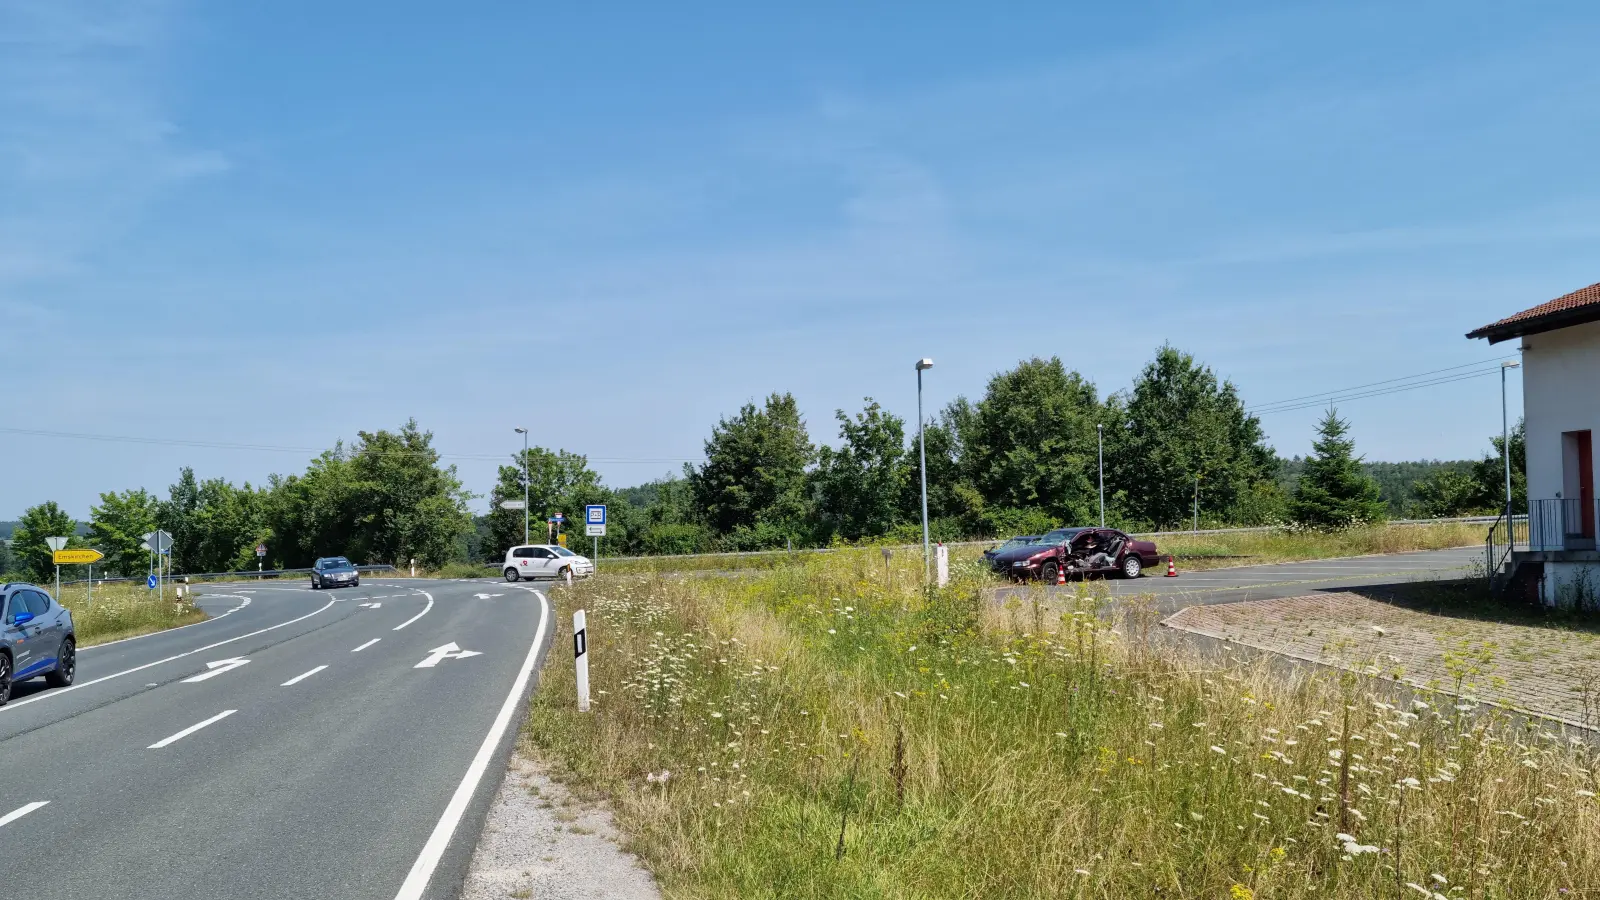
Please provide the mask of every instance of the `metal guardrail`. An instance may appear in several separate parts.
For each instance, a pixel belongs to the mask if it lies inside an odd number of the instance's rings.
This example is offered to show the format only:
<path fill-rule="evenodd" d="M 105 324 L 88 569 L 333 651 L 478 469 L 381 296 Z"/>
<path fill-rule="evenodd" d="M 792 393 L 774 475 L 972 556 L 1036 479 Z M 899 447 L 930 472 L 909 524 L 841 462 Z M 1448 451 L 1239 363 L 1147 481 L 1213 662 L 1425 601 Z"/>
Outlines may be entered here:
<path fill-rule="evenodd" d="M 655 560 L 729 558 L 794 555 L 832 552 L 836 549 L 851 550 L 883 546 L 892 549 L 920 549 L 920 543 L 905 544 L 871 545 L 841 548 L 812 548 L 791 550 L 729 551 L 710 553 L 607 557 L 608 562 Z M 1246 533 L 1258 533 L 1279 530 L 1282 526 L 1254 526 L 1229 528 L 1129 533 L 1136 538 L 1195 536 Z M 1429 519 L 1391 520 L 1384 524 L 1394 526 L 1421 526 L 1451 524 L 1491 524 L 1498 520 L 1496 516 L 1469 516 Z M 946 546 L 954 547 L 971 546 L 986 546 L 1009 540 L 1008 536 L 993 539 L 944 542 Z M 496 568 L 498 564 L 486 563 L 485 568 Z"/>
<path fill-rule="evenodd" d="M 293 568 L 269 570 L 250 570 L 230 572 L 173 574 L 166 576 L 167 582 L 188 583 L 192 580 L 206 580 L 275 577 L 289 575 L 305 575 L 311 572 L 312 568 Z M 118 576 L 103 578 L 93 578 L 95 585 L 111 583 L 144 582 L 148 576 Z M 358 572 L 366 573 L 399 571 L 396 566 L 385 564 L 355 566 Z M 63 580 L 62 586 L 86 583 L 89 579 Z"/>

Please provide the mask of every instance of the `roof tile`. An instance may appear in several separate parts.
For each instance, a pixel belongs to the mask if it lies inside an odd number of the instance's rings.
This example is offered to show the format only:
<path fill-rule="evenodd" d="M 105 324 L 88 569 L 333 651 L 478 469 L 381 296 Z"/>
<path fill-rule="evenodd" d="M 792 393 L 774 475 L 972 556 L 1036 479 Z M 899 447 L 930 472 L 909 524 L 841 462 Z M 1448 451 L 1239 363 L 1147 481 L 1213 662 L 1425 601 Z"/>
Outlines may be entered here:
<path fill-rule="evenodd" d="M 1549 316 L 1589 307 L 1600 307 L 1600 283 L 1596 283 L 1500 320 L 1469 333 L 1468 337 L 1484 337 L 1490 333 Z"/>

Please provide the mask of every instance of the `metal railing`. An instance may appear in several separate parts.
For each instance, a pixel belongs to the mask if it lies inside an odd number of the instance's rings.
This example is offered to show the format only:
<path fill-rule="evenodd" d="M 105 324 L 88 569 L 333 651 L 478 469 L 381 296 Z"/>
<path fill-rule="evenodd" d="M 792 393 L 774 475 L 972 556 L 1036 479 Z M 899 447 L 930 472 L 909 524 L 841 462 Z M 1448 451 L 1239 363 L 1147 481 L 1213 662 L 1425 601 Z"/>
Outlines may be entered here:
<path fill-rule="evenodd" d="M 1514 515 L 1509 518 L 1503 513 L 1494 520 L 1485 538 L 1486 562 L 1485 572 L 1492 593 L 1498 586 L 1497 581 L 1507 573 L 1502 572 L 1506 562 L 1520 544 L 1526 550 L 1530 542 L 1530 518 L 1525 515 Z"/>
<path fill-rule="evenodd" d="M 1576 498 L 1552 498 L 1529 501 L 1529 548 L 1533 550 L 1570 550 L 1595 548 L 1596 523 L 1600 516 L 1600 508 L 1594 500 L 1586 501 Z"/>
<path fill-rule="evenodd" d="M 292 569 L 258 570 L 246 570 L 227 572 L 170 574 L 164 577 L 170 583 L 188 583 L 192 581 L 203 580 L 279 577 L 289 575 L 305 575 L 311 572 L 312 568 L 294 568 Z M 116 576 L 103 578 L 97 577 L 93 579 L 95 584 L 111 583 L 144 582 L 148 576 Z M 357 571 L 363 573 L 381 573 L 399 571 L 395 566 L 386 564 L 356 566 Z M 85 583 L 88 579 L 62 580 L 61 585 L 72 585 Z"/>

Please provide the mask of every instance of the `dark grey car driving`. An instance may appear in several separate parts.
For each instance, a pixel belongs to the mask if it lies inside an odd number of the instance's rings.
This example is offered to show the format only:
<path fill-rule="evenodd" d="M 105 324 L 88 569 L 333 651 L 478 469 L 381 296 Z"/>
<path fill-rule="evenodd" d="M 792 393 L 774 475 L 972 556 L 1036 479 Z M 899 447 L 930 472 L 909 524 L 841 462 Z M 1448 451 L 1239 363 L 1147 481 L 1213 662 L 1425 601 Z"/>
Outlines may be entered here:
<path fill-rule="evenodd" d="M 359 572 L 353 563 L 343 557 L 317 559 L 311 573 L 311 588 L 316 589 L 344 586 L 359 586 Z"/>

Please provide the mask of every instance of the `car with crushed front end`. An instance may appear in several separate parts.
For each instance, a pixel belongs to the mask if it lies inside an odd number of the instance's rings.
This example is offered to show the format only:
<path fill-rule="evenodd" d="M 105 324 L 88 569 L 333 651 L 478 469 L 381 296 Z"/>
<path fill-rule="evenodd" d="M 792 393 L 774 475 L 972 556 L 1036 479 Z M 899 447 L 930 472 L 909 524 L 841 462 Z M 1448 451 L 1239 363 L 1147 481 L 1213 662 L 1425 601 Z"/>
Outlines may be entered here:
<path fill-rule="evenodd" d="M 311 572 L 311 586 L 314 590 L 319 589 L 344 586 L 359 586 L 360 581 L 358 568 L 346 558 L 342 557 L 317 558 Z"/>
<path fill-rule="evenodd" d="M 71 612 L 56 601 L 43 589 L 28 583 L 0 583 L 0 707 L 8 702 L 14 684 L 42 676 L 51 687 L 69 687 L 74 683 L 76 664 L 76 638 Z"/>
<path fill-rule="evenodd" d="M 988 563 L 994 573 L 1016 580 L 1039 579 L 1052 584 L 1062 575 L 1074 578 L 1096 575 L 1118 575 L 1129 578 L 1141 577 L 1144 569 L 1159 564 L 1159 554 L 1155 542 L 1136 539 L 1119 530 L 1107 528 L 1082 527 L 1056 529 L 1045 534 L 1036 542 L 995 553 Z"/>

